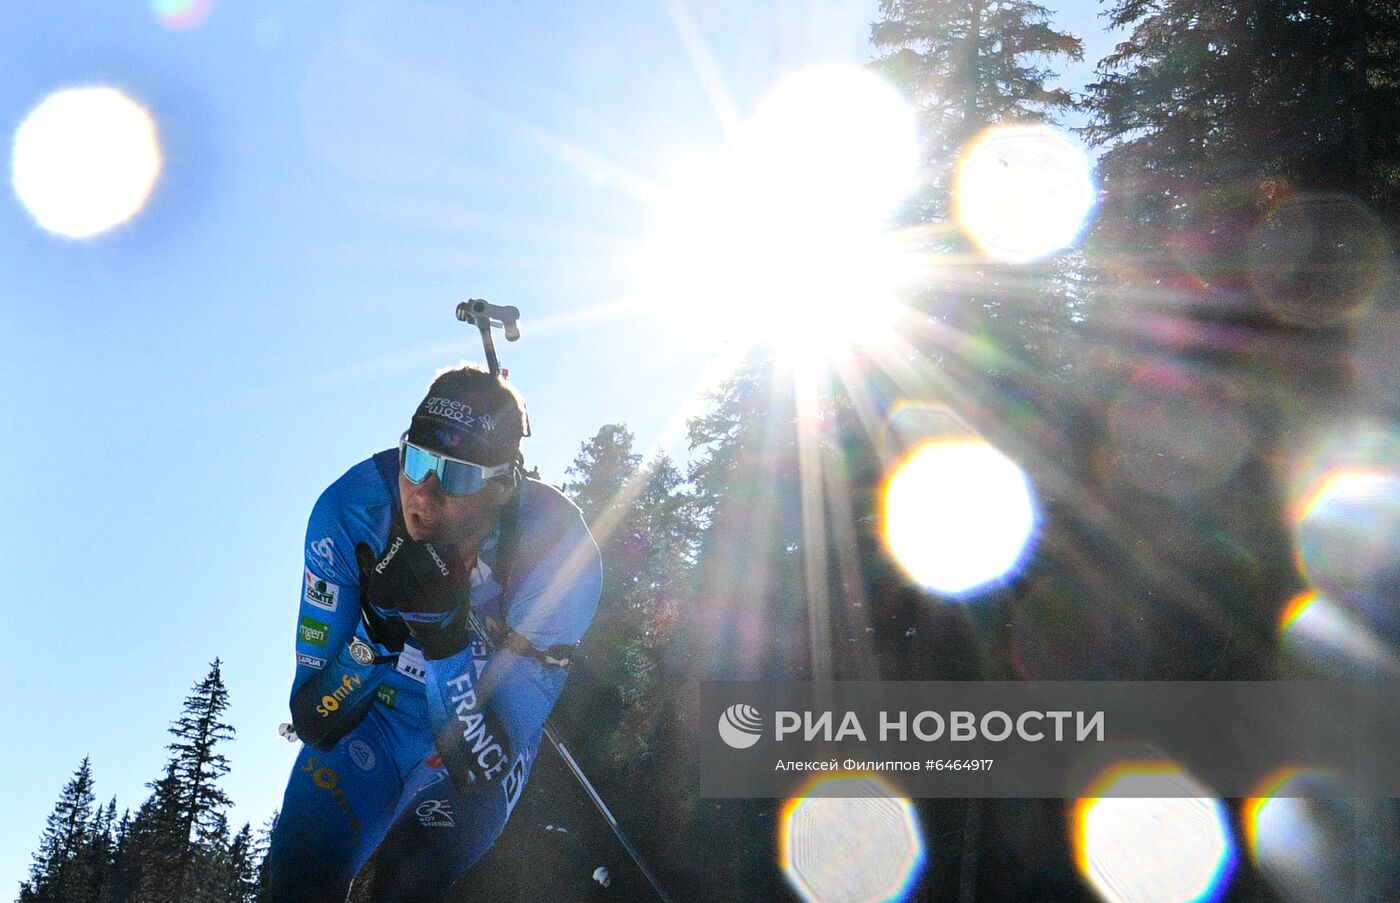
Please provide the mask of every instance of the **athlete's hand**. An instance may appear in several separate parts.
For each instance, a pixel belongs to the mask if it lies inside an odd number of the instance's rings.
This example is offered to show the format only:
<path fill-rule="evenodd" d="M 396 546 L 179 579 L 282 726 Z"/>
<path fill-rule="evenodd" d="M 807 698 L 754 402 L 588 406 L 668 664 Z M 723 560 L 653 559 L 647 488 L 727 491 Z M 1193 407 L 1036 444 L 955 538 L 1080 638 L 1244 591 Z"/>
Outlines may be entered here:
<path fill-rule="evenodd" d="M 409 636 L 409 628 L 402 618 L 392 615 L 387 616 L 380 613 L 372 600 L 374 595 L 383 596 L 383 588 L 379 581 L 372 580 L 377 559 L 372 549 L 365 543 L 361 542 L 354 548 L 360 576 L 360 605 L 367 636 L 373 641 L 382 645 L 392 653 L 402 653 L 405 639 Z M 381 601 L 379 605 L 392 612 L 395 605 Z"/>
<path fill-rule="evenodd" d="M 366 543 L 357 544 L 356 555 L 361 571 L 361 599 L 372 609 L 397 610 L 429 658 L 441 658 L 459 651 L 469 642 L 463 610 L 468 602 L 469 576 L 451 545 L 414 541 L 400 523 L 396 524 L 388 539 L 384 553 L 376 559 Z"/>

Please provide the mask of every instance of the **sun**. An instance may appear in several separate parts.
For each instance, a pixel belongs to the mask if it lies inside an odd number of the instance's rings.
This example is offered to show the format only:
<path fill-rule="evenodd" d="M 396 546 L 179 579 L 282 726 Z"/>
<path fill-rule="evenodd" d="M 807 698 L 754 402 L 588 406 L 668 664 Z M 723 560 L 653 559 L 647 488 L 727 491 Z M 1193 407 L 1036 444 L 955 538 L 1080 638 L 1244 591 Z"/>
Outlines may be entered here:
<path fill-rule="evenodd" d="M 913 258 L 887 220 L 914 184 L 919 150 L 912 115 L 898 92 L 873 74 L 857 66 L 827 65 L 801 70 L 783 80 L 759 102 L 746 128 L 725 154 L 676 179 L 664 209 L 661 233 L 645 254 L 652 284 L 664 295 L 698 318 L 721 318 L 727 331 L 804 355 L 828 353 L 835 346 L 861 341 L 887 327 L 899 310 L 899 293 L 914 278 Z"/>
<path fill-rule="evenodd" d="M 74 239 L 92 238 L 130 220 L 145 206 L 160 171 L 162 161 L 155 125 L 148 111 L 124 94 L 108 86 L 61 90 L 48 96 L 23 121 L 15 133 L 12 160 L 12 184 L 19 199 L 40 226 L 53 234 Z"/>

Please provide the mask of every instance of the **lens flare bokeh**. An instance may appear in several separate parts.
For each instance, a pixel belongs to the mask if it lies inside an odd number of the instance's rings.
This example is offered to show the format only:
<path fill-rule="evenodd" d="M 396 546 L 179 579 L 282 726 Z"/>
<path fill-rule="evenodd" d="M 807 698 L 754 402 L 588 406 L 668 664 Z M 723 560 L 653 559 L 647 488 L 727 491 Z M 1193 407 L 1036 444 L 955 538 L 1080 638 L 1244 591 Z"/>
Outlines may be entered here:
<path fill-rule="evenodd" d="M 1112 456 L 1107 461 L 1115 477 L 1145 487 L 1171 499 L 1198 496 L 1220 486 L 1240 467 L 1250 447 L 1242 403 L 1234 387 L 1177 366 L 1155 364 L 1140 366 L 1112 401 L 1107 414 Z"/>
<path fill-rule="evenodd" d="M 926 857 L 924 843 L 912 802 L 899 796 L 891 786 L 872 775 L 837 775 L 820 777 L 807 786 L 806 794 L 785 802 L 779 822 L 779 864 L 792 889 L 804 900 L 813 903 L 871 903 L 904 900 L 923 871 Z M 819 789 L 839 796 L 810 796 Z"/>
<path fill-rule="evenodd" d="M 1400 459 L 1389 466 L 1339 467 L 1316 479 L 1302 495 L 1295 508 L 1295 531 L 1299 563 L 1310 583 L 1337 597 L 1379 603 L 1400 601 L 1400 490 Z"/>
<path fill-rule="evenodd" d="M 1282 666 L 1286 676 L 1362 679 L 1383 676 L 1393 679 L 1400 678 L 1400 666 L 1392 649 L 1354 613 L 1328 599 L 1316 590 L 1309 590 L 1295 596 L 1281 613 L 1279 623 Z"/>
<path fill-rule="evenodd" d="M 1328 326 L 1356 319 L 1372 301 L 1389 268 L 1389 244 L 1384 225 L 1363 204 L 1344 195 L 1290 197 L 1280 203 L 1251 231 L 1248 254 L 1250 279 L 1255 292 L 1281 321 L 1307 326 Z"/>
<path fill-rule="evenodd" d="M 198 27 L 207 19 L 212 10 L 214 0 L 151 0 L 151 8 L 157 19 L 163 27 L 176 31 L 190 30 Z"/>
<path fill-rule="evenodd" d="M 1354 798 L 1334 775 L 1288 768 L 1261 782 L 1259 796 L 1246 799 L 1242 812 L 1246 842 L 1254 863 L 1281 898 L 1289 903 L 1348 903 L 1393 900 L 1400 889 L 1400 828 L 1394 800 L 1371 800 Z"/>
<path fill-rule="evenodd" d="M 954 179 L 955 216 L 962 229 L 987 255 L 1002 262 L 1023 263 L 1045 258 L 1073 244 L 1085 227 L 1096 198 L 1091 165 L 1083 150 L 1046 125 L 996 127 L 982 134 L 961 153 Z"/>
<path fill-rule="evenodd" d="M 928 589 L 954 596 L 966 595 L 1012 576 L 1029 551 L 1037 519 L 1031 485 L 1021 468 L 990 444 L 979 439 L 932 440 L 915 448 L 894 468 L 884 487 L 882 523 L 885 541 L 892 555 L 913 579 Z"/>
<path fill-rule="evenodd" d="M 1247 246 L 1251 233 L 1271 206 L 1292 195 L 1293 187 L 1273 174 L 1243 173 L 1222 181 L 1186 177 L 1169 188 L 1179 205 L 1176 209 L 1177 220 L 1162 241 L 1180 270 L 1174 275 L 1187 277 L 1181 284 L 1193 292 L 1204 292 L 1214 303 L 1246 298 L 1251 288 Z M 1158 184 L 1153 190 L 1160 191 L 1166 186 Z"/>
<path fill-rule="evenodd" d="M 124 94 L 108 86 L 61 90 L 49 96 L 24 118 L 14 136 L 11 182 L 19 199 L 40 226 L 53 234 L 75 239 L 91 238 L 132 219 L 145 206 L 161 169 L 162 159 L 154 122 L 146 109 Z"/>
<path fill-rule="evenodd" d="M 1072 842 L 1080 873 L 1105 903 L 1203 903 L 1220 900 L 1236 869 L 1237 852 L 1225 808 L 1207 789 L 1169 762 L 1122 763 L 1104 772 L 1094 783 L 1089 796 L 1078 799 L 1072 814 Z"/>

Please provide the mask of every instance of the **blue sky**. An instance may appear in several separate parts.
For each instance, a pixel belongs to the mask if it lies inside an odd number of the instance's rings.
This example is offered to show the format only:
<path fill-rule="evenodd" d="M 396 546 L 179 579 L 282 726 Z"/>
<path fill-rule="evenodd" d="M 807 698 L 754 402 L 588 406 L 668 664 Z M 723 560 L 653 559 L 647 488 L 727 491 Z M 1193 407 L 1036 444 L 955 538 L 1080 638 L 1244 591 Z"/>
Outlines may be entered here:
<path fill-rule="evenodd" d="M 11 648 L 0 667 L 16 719 L 0 740 L 0 807 L 7 815 L 0 852 L 0 893 L 13 893 L 59 790 L 85 754 L 92 756 L 99 797 L 135 809 L 165 762 L 166 730 L 190 687 L 219 656 L 232 697 L 231 824 L 260 823 L 277 807 L 295 750 L 275 734 L 286 713 L 305 519 L 318 492 L 353 463 L 394 442 L 436 367 L 480 352 L 475 333 L 451 318 L 455 302 L 477 296 L 523 309 L 525 339 L 500 351 L 528 400 L 536 436 L 525 445 L 530 462 L 556 483 L 581 443 L 605 422 L 627 421 L 645 444 L 683 450 L 671 425 L 715 350 L 689 311 L 618 308 L 637 293 L 635 257 L 656 220 L 649 193 L 690 161 L 721 151 L 726 139 L 716 100 L 744 115 L 783 74 L 816 62 L 864 62 L 877 2 L 547 4 L 520 14 L 508 3 L 328 2 L 294 14 L 267 0 L 215 1 L 206 21 L 187 31 L 165 29 L 145 3 L 28 4 L 10 7 L 0 38 L 0 124 L 10 132 L 51 91 L 100 83 L 120 88 L 152 112 L 165 164 L 147 207 L 133 222 L 90 241 L 68 241 L 40 231 L 6 185 L 0 201 L 0 430 L 10 460 L 0 473 L 0 604 Z M 1064 77 L 1075 86 L 1108 44 L 1088 3 L 1057 23 L 1090 39 L 1087 62 Z"/>

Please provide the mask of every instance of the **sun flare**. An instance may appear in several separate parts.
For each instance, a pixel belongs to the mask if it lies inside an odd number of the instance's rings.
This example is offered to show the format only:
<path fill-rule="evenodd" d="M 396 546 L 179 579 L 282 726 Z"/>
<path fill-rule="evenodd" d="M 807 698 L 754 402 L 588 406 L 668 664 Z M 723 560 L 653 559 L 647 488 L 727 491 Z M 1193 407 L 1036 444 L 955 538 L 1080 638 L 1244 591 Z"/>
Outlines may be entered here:
<path fill-rule="evenodd" d="M 75 240 L 93 237 L 132 219 L 144 206 L 154 186 L 162 161 L 154 122 L 146 110 L 124 94 L 108 86 L 63 90 L 50 95 L 24 119 L 14 136 L 12 180 L 16 195 L 41 227 L 52 233 Z"/>

